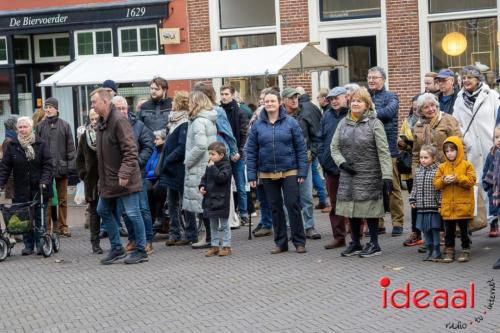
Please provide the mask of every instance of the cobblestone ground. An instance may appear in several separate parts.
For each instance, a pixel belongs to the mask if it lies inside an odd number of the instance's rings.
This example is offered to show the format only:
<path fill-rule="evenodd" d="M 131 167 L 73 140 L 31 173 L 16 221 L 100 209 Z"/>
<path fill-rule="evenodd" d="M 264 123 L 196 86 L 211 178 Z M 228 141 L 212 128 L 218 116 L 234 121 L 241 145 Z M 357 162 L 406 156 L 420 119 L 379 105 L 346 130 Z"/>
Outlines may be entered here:
<path fill-rule="evenodd" d="M 408 232 L 409 218 L 405 221 L 405 236 L 393 238 L 389 235 L 381 235 L 382 256 L 367 259 L 340 257 L 340 250 L 324 250 L 323 245 L 331 236 L 327 214 L 316 213 L 317 228 L 323 236 L 323 240 L 307 241 L 308 253 L 302 255 L 291 252 L 271 256 L 272 237 L 247 240 L 247 228 L 233 231 L 233 256 L 225 258 L 205 258 L 202 251 L 183 247 L 165 247 L 161 236 L 155 243 L 155 252 L 148 263 L 128 266 L 120 263 L 105 267 L 99 264 L 101 256 L 91 255 L 88 231 L 83 228 L 83 207 L 71 207 L 70 215 L 73 237 L 63 239 L 61 252 L 49 258 L 20 256 L 22 245 L 16 245 L 12 256 L 0 265 L 0 332 L 322 332 L 500 332 L 500 301 L 484 313 L 491 291 L 486 281 L 493 278 L 496 283 L 500 283 L 500 272 L 492 270 L 491 266 L 500 255 L 500 239 L 489 239 L 484 230 L 473 235 L 472 262 L 465 264 L 440 264 L 423 262 L 415 247 L 404 248 L 401 244 Z M 382 291 L 378 281 L 383 275 L 392 279 L 388 291 L 403 287 L 407 280 L 412 288 L 443 289 L 468 288 L 470 280 L 475 282 L 475 309 L 416 309 L 413 305 L 408 309 L 381 309 Z M 446 323 L 460 323 L 468 329 L 447 329 Z M 101 243 L 107 250 L 110 244 L 105 240 Z"/>

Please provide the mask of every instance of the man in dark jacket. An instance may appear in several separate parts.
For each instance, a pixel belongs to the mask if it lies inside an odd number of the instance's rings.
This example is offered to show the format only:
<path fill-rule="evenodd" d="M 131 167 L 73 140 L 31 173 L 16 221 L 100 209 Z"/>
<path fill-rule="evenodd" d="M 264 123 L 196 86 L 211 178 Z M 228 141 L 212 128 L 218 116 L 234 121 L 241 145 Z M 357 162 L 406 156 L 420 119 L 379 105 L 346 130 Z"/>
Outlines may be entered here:
<path fill-rule="evenodd" d="M 438 97 L 440 110 L 448 114 L 452 115 L 456 98 L 459 91 L 459 88 L 455 86 L 455 77 L 454 72 L 449 69 L 441 69 L 436 77 L 439 87 L 439 91 Z"/>
<path fill-rule="evenodd" d="M 52 159 L 53 173 L 55 179 L 58 201 L 58 209 L 57 216 L 58 232 L 63 236 L 70 237 L 71 235 L 67 221 L 67 191 L 69 171 L 75 169 L 75 161 L 76 151 L 72 133 L 69 124 L 65 121 L 59 118 L 58 99 L 51 97 L 45 101 L 45 114 L 46 118 L 38 124 L 36 131 L 38 136 L 49 145 Z M 49 208 L 48 213 L 48 221 L 50 224 L 51 218 L 51 211 Z"/>
<path fill-rule="evenodd" d="M 168 115 L 172 108 L 172 99 L 168 97 L 167 98 L 168 86 L 167 80 L 160 77 L 155 77 L 150 83 L 150 99 L 142 104 L 140 108 L 139 119 L 153 132 L 157 130 L 165 129 L 168 122 Z"/>
<path fill-rule="evenodd" d="M 231 158 L 232 173 L 236 184 L 238 195 L 238 207 L 242 225 L 248 223 L 247 195 L 245 185 L 246 185 L 245 166 L 243 155 L 244 148 L 246 141 L 248 125 L 248 115 L 239 106 L 234 97 L 235 93 L 235 88 L 229 85 L 221 86 L 220 92 L 221 96 L 221 106 L 225 111 L 232 129 L 233 135 L 235 137 L 238 149 L 238 153 L 233 155 Z"/>
<path fill-rule="evenodd" d="M 320 239 L 321 235 L 314 229 L 315 223 L 313 214 L 312 187 L 312 173 L 311 164 L 312 160 L 316 158 L 317 152 L 317 146 L 319 142 L 319 128 L 321 117 L 321 113 L 319 117 L 315 110 L 311 108 L 307 108 L 303 110 L 299 108 L 299 103 L 298 99 L 299 93 L 295 88 L 285 88 L 282 93 L 282 102 L 287 114 L 295 118 L 300 125 L 306 146 L 308 159 L 308 174 L 303 183 L 299 185 L 300 195 L 300 200 L 304 222 L 304 226 L 307 238 L 314 239 Z"/>
<path fill-rule="evenodd" d="M 133 227 L 136 243 L 136 249 L 125 259 L 125 263 L 131 264 L 143 262 L 148 260 L 148 256 L 145 250 L 145 229 L 140 208 L 140 193 L 143 189 L 143 185 L 138 160 L 137 145 L 129 121 L 112 106 L 110 94 L 103 87 L 91 92 L 91 101 L 92 107 L 100 115 L 97 132 L 97 150 L 99 181 L 99 201 L 97 210 L 108 233 L 111 246 L 109 253 L 100 263 L 105 264 L 110 264 L 126 256 L 126 253 L 122 245 L 119 234 L 116 211 L 117 205 L 122 205 Z"/>
<path fill-rule="evenodd" d="M 326 185 L 331 205 L 329 216 L 333 234 L 333 240 L 325 245 L 325 249 L 332 249 L 345 246 L 346 226 L 346 220 L 343 216 L 336 215 L 336 207 L 337 193 L 339 184 L 340 172 L 338 167 L 334 162 L 330 152 L 330 145 L 338 125 L 343 118 L 345 118 L 348 112 L 347 90 L 343 87 L 336 87 L 329 92 L 327 97 L 330 101 L 330 107 L 325 111 L 321 120 L 320 129 L 320 143 L 318 147 L 318 158 L 322 167 L 326 181 Z"/>
<path fill-rule="evenodd" d="M 133 131 L 135 140 L 138 150 L 138 161 L 141 172 L 143 184 L 142 192 L 140 192 L 140 209 L 145 226 L 146 240 L 146 244 L 145 249 L 149 256 L 153 251 L 152 243 L 153 237 L 152 218 L 148 201 L 147 184 L 144 175 L 145 168 L 148 161 L 152 154 L 154 145 L 154 136 L 152 131 L 142 122 L 136 118 L 135 114 L 129 112 L 129 108 L 126 99 L 122 96 L 116 96 L 112 98 L 112 103 L 116 109 L 126 118 L 128 119 Z M 124 214 L 124 220 L 128 230 L 128 237 L 129 241 L 125 247 L 125 251 L 129 253 L 136 249 L 135 248 L 136 243 L 133 229 L 129 218 Z"/>
<path fill-rule="evenodd" d="M 382 121 L 385 130 L 393 164 L 393 188 L 390 197 L 390 209 L 393 228 L 392 232 L 392 236 L 398 236 L 402 235 L 404 218 L 404 205 L 401 192 L 399 171 L 396 166 L 396 161 L 399 154 L 397 143 L 399 131 L 398 122 L 399 100 L 396 94 L 386 89 L 385 82 L 387 78 L 385 70 L 380 67 L 373 67 L 368 70 L 367 80 L 370 93 L 374 104 L 378 119 Z M 381 218 L 379 225 L 379 233 L 385 233 L 384 221 Z"/>
<path fill-rule="evenodd" d="M 18 117 L 17 115 L 12 115 L 4 122 L 5 132 L 5 138 L 2 144 L 2 157 L 5 152 L 8 144 L 13 141 L 17 140 L 16 126 Z M 13 177 L 12 174 L 9 178 L 5 187 L 5 199 L 12 199 L 14 195 L 14 188 Z"/>
<path fill-rule="evenodd" d="M 314 157 L 311 162 L 311 166 L 313 187 L 316 189 L 319 200 L 319 204 L 315 206 L 315 209 L 320 209 L 322 210 L 330 206 L 327 202 L 328 197 L 326 192 L 324 183 L 318 170 L 318 161 L 317 157 Z M 319 132 L 319 121 L 321 120 L 323 112 L 316 105 L 312 103 L 310 97 L 306 93 L 303 87 L 296 87 L 297 90 L 300 94 L 298 98 L 300 111 L 304 113 L 313 115 L 313 121 L 318 123 L 314 125 Z M 317 136 L 319 134 L 317 131 Z"/>

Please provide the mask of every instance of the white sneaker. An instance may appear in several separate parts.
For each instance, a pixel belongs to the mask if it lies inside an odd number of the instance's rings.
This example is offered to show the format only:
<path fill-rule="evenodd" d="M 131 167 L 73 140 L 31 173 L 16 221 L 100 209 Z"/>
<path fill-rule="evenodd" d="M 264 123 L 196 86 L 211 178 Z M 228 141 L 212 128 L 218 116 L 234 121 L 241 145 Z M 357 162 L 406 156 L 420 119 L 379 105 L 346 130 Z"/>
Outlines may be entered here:
<path fill-rule="evenodd" d="M 251 215 L 251 217 L 257 217 L 257 215 L 258 217 L 257 212 L 253 212 Z"/>

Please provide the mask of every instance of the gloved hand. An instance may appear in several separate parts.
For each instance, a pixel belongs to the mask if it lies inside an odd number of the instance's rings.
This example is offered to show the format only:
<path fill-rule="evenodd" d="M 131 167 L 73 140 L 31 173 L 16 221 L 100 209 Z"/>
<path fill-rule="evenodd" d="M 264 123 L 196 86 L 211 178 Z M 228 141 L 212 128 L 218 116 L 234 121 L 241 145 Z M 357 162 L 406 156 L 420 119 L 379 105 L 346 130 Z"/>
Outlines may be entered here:
<path fill-rule="evenodd" d="M 357 174 L 357 173 L 353 168 L 352 164 L 348 162 L 344 162 L 338 167 L 341 169 L 345 171 L 350 175 L 353 176 Z"/>
<path fill-rule="evenodd" d="M 388 179 L 383 179 L 383 199 L 384 211 L 386 212 L 390 212 L 390 195 L 392 191 L 393 187 L 392 180 Z"/>

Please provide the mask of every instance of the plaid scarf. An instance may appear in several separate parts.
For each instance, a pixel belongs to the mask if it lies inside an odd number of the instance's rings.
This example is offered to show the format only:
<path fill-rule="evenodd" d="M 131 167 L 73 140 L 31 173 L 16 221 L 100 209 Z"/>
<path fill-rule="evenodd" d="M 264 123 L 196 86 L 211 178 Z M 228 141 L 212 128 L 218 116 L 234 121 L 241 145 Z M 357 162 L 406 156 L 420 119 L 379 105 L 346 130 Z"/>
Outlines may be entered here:
<path fill-rule="evenodd" d="M 22 137 L 18 134 L 18 140 L 25 153 L 26 157 L 28 161 L 31 161 L 35 159 L 35 153 L 32 145 L 35 141 L 36 140 L 35 135 L 32 131 L 28 136 Z"/>
<path fill-rule="evenodd" d="M 94 151 L 96 151 L 96 133 L 94 128 L 89 124 L 86 128 L 85 134 L 86 140 L 86 144 L 87 142 L 88 147 Z"/>
<path fill-rule="evenodd" d="M 472 111 L 477 97 L 481 91 L 484 84 L 480 83 L 473 92 L 469 92 L 468 90 L 464 89 L 463 97 L 465 106 L 471 111 Z"/>

